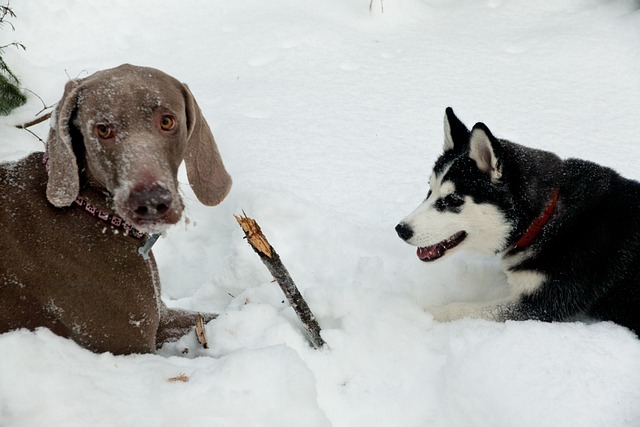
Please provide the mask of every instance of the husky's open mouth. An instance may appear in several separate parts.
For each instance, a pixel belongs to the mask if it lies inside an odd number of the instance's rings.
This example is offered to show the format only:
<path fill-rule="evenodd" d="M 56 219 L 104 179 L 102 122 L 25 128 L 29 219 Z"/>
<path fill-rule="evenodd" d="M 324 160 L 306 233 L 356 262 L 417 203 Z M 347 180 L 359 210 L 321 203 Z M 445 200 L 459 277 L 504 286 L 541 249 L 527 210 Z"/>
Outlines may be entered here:
<path fill-rule="evenodd" d="M 432 261 L 441 258 L 446 252 L 448 250 L 453 248 L 459 244 L 466 238 L 467 234 L 464 230 L 456 233 L 447 239 L 440 242 L 436 244 L 424 247 L 419 247 L 417 250 L 417 255 L 421 261 Z"/>

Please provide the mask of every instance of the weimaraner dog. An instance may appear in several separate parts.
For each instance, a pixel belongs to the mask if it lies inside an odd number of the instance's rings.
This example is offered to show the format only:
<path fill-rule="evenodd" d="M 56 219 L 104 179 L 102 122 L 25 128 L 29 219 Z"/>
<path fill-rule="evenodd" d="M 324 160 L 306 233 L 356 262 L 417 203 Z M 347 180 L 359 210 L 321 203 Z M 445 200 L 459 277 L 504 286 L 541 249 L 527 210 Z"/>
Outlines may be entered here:
<path fill-rule="evenodd" d="M 230 189 L 231 179 L 224 167 L 211 131 L 188 87 L 159 70 L 125 64 L 116 68 L 100 71 L 83 79 L 69 81 L 53 116 L 45 153 L 37 152 L 17 162 L 0 165 L 0 333 L 19 328 L 45 327 L 94 351 L 118 354 L 153 352 L 161 345 L 188 333 L 196 323 L 196 313 L 168 309 L 161 300 L 158 271 L 152 254 L 140 251 L 152 233 L 159 233 L 180 220 L 184 206 L 178 191 L 177 171 L 185 160 L 189 182 L 200 202 L 211 207 L 222 201 Z M 210 313 L 205 319 L 210 320 L 216 317 Z"/>

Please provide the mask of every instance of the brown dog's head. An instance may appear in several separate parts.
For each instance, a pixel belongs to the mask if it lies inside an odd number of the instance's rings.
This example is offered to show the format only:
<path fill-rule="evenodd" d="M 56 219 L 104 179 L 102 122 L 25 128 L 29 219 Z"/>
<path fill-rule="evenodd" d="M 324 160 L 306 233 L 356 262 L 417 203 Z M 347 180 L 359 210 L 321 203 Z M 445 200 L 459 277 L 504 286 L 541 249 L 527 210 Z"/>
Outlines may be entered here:
<path fill-rule="evenodd" d="M 97 72 L 87 78 L 68 81 L 52 120 L 47 149 L 49 160 L 49 178 L 47 186 L 47 199 L 57 207 L 69 206 L 78 195 L 80 186 L 79 167 L 85 168 L 85 174 L 92 184 L 103 188 L 112 195 L 115 212 L 142 232 L 159 232 L 180 220 L 184 206 L 178 192 L 177 172 L 181 162 L 185 160 L 189 182 L 199 200 L 207 206 L 217 205 L 225 198 L 231 188 L 231 179 L 225 169 L 210 129 L 188 87 L 170 76 L 156 69 L 125 64 L 115 68 Z"/>

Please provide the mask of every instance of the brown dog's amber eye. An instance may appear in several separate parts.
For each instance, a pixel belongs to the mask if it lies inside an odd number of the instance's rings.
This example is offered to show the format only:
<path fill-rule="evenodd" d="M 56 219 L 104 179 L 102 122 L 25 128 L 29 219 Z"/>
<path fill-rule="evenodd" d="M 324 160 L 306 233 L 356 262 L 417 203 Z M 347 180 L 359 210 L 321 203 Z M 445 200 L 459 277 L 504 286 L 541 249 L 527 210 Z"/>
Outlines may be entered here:
<path fill-rule="evenodd" d="M 176 125 L 176 120 L 173 116 L 167 115 L 166 115 L 161 118 L 160 125 L 162 130 L 166 131 L 170 131 L 174 129 Z"/>
<path fill-rule="evenodd" d="M 95 127 L 95 131 L 97 136 L 101 139 L 110 139 L 114 137 L 115 133 L 108 125 L 104 124 L 97 124 Z"/>

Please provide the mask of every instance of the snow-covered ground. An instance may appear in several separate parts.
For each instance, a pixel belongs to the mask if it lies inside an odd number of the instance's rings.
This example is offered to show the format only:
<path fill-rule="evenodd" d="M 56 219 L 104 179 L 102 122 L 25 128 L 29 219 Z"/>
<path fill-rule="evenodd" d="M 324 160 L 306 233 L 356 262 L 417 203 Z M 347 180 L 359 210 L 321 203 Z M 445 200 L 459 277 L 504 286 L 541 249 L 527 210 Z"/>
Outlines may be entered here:
<path fill-rule="evenodd" d="M 627 176 L 640 179 L 640 4 L 636 1 L 592 0 L 374 0 L 371 11 L 368 0 L 205 0 L 185 2 L 149 0 L 13 0 L 15 32 L 0 30 L 0 46 L 17 39 L 28 47 L 26 53 L 8 49 L 4 58 L 27 86 L 49 105 L 57 102 L 68 79 L 127 62 L 159 68 L 189 84 L 213 130 L 235 187 L 219 208 L 203 208 L 184 185 L 189 221 L 172 228 L 154 249 L 160 265 L 165 300 L 169 305 L 221 313 L 220 318 L 207 325 L 211 349 L 200 349 L 191 335 L 163 348 L 158 355 L 117 356 L 92 353 L 45 330 L 0 334 L 0 427 L 66 426 L 332 426 L 336 427 L 485 426 L 640 426 L 640 341 L 626 329 L 610 323 L 564 323 L 460 321 L 439 325 L 424 308 L 445 301 L 489 298 L 505 291 L 505 280 L 495 259 L 461 253 L 426 265 L 395 235 L 394 226 L 425 197 L 430 167 L 442 148 L 442 117 L 448 105 L 469 125 L 484 120 L 499 137 L 612 166 Z M 244 211 L 258 220 L 317 316 L 330 349 L 317 351 L 307 345 L 296 317 L 243 235 L 232 215 Z M 0 121 L 0 160 L 12 160 L 43 147 L 37 139 L 11 126 L 32 119 L 43 105 L 32 95 L 27 106 Z M 184 373 L 189 382 L 167 381 Z M 47 123 L 33 129 L 44 138 Z"/>

